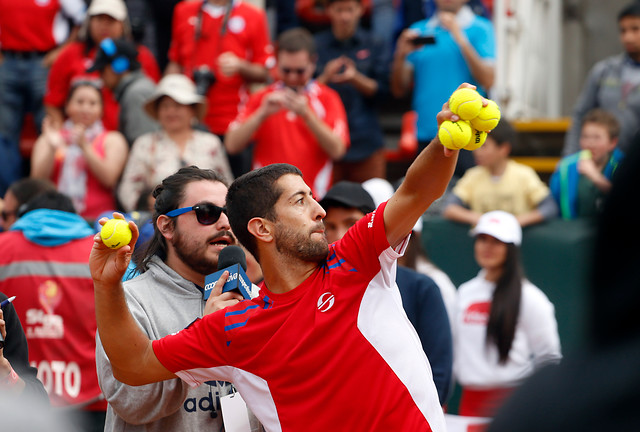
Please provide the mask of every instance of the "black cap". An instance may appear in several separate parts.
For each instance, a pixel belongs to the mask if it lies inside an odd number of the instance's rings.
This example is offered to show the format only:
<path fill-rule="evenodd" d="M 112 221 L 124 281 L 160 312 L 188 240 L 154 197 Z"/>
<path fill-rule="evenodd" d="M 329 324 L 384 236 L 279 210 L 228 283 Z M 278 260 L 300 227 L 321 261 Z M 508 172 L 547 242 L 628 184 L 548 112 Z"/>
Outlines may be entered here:
<path fill-rule="evenodd" d="M 106 38 L 99 45 L 93 65 L 87 69 L 87 72 L 101 71 L 110 64 L 116 74 L 121 74 L 127 71 L 131 71 L 139 69 L 140 65 L 138 61 L 138 52 L 134 43 L 123 39 L 114 39 Z"/>
<path fill-rule="evenodd" d="M 375 204 L 370 194 L 364 189 L 360 183 L 348 181 L 341 181 L 332 186 L 320 202 L 320 205 L 326 210 L 332 207 L 340 207 L 355 208 L 366 214 L 375 210 Z"/>

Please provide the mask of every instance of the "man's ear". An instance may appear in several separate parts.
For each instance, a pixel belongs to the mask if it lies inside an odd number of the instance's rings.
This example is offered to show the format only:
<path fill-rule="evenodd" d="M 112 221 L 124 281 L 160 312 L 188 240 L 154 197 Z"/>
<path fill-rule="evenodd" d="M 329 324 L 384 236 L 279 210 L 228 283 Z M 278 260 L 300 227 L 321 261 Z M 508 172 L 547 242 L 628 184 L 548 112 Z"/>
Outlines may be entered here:
<path fill-rule="evenodd" d="M 249 221 L 247 226 L 249 233 L 256 237 L 256 240 L 261 242 L 268 243 L 274 241 L 273 231 L 274 233 L 274 223 L 264 218 L 256 217 Z"/>
<path fill-rule="evenodd" d="M 165 239 L 169 240 L 173 238 L 175 224 L 173 222 L 172 218 L 165 215 L 160 215 L 157 219 L 157 225 L 158 229 Z"/>

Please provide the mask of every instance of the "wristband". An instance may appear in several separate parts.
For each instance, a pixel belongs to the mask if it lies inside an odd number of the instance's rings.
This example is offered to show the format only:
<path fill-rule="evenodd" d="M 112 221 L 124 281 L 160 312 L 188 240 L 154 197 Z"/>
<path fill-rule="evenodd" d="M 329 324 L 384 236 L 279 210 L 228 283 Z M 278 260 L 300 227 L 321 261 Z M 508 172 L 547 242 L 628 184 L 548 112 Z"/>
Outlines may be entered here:
<path fill-rule="evenodd" d="M 20 379 L 16 372 L 15 372 L 12 367 L 10 372 L 7 376 L 2 379 L 1 383 L 3 387 L 12 387 L 16 385 Z"/>

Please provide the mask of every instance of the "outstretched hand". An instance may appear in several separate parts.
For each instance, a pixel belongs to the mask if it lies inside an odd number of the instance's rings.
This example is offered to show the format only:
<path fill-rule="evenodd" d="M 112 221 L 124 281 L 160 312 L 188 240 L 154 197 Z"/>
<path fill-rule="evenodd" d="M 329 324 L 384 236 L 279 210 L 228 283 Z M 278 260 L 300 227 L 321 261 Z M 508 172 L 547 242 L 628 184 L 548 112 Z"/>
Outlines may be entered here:
<path fill-rule="evenodd" d="M 89 259 L 89 264 L 91 275 L 95 283 L 110 285 L 119 284 L 129 265 L 135 244 L 139 236 L 138 228 L 134 222 L 130 221 L 128 223 L 132 233 L 132 238 L 128 245 L 123 246 L 118 249 L 112 249 L 104 244 L 99 232 L 94 237 L 94 242 Z M 112 217 L 124 220 L 124 216 L 120 213 L 114 212 Z M 107 222 L 108 218 L 104 217 L 98 221 L 101 226 Z"/>
<path fill-rule="evenodd" d="M 438 127 L 439 128 L 442 123 L 447 120 L 454 122 L 460 120 L 459 116 L 451 111 L 448 100 L 443 104 L 441 111 L 436 116 Z M 450 157 L 457 153 L 460 150 L 454 150 L 447 148 L 443 146 L 445 156 Z M 477 87 L 468 83 L 462 83 L 456 90 L 464 88 L 468 88 L 476 90 Z M 482 103 L 483 107 L 487 105 L 489 101 L 485 98 L 482 98 Z M 439 141 L 436 135 L 436 139 Z"/>

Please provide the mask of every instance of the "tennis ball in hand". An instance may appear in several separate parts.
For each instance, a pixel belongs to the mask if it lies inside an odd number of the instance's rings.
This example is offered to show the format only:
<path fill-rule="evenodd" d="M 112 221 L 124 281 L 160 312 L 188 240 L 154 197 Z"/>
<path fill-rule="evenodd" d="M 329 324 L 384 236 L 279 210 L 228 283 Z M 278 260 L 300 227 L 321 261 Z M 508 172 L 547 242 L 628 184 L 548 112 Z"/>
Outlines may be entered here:
<path fill-rule="evenodd" d="M 486 140 L 487 132 L 477 130 L 472 128 L 471 138 L 468 144 L 463 148 L 466 150 L 472 151 L 477 149 L 483 145 Z"/>
<path fill-rule="evenodd" d="M 478 92 L 469 88 L 464 88 L 454 91 L 449 100 L 449 107 L 453 113 L 457 114 L 462 120 L 470 120 L 478 116 L 482 108 L 482 98 Z"/>
<path fill-rule="evenodd" d="M 587 149 L 583 149 L 585 150 L 581 150 L 579 156 L 579 160 L 593 159 L 592 158 L 592 152 L 589 150 Z"/>
<path fill-rule="evenodd" d="M 489 100 L 487 106 L 481 108 L 481 109 L 476 117 L 470 120 L 472 127 L 477 130 L 484 131 L 490 131 L 496 127 L 501 117 L 501 115 L 499 107 L 493 100 Z"/>
<path fill-rule="evenodd" d="M 461 120 L 456 122 L 448 121 L 443 121 L 439 128 L 438 136 L 442 144 L 447 148 L 455 150 L 464 147 L 469 144 L 471 137 L 472 131 L 471 127 L 467 121 Z"/>
<path fill-rule="evenodd" d="M 128 222 L 122 219 L 109 219 L 103 226 L 101 230 L 101 237 L 104 244 L 113 249 L 118 249 L 123 246 L 129 244 L 132 238 L 132 233 L 129 227 Z"/>

